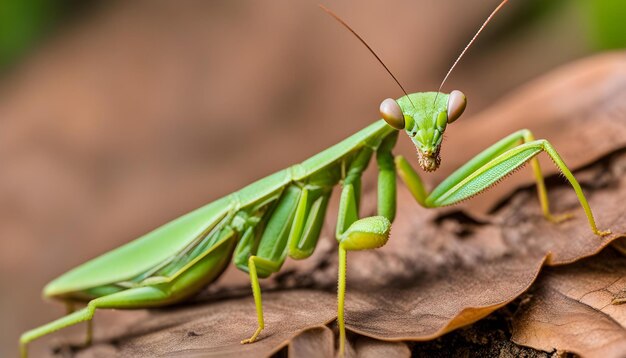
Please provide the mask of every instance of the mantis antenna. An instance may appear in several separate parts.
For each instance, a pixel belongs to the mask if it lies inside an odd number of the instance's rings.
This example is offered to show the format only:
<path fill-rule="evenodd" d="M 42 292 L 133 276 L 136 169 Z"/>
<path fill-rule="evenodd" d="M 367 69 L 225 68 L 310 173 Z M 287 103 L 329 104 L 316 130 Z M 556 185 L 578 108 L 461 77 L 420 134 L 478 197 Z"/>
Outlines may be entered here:
<path fill-rule="evenodd" d="M 435 98 L 435 104 L 436 102 L 438 93 L 440 92 L 442 88 L 449 76 L 460 60 L 466 52 L 472 45 L 474 43 L 478 36 L 495 15 L 509 0 L 503 0 L 492 12 L 484 22 L 466 46 L 450 68 L 445 76 L 438 89 L 437 94 Z"/>
<path fill-rule="evenodd" d="M 332 11 L 321 4 L 318 4 L 319 7 L 336 20 L 352 33 L 372 54 L 379 62 L 389 74 L 398 85 L 406 96 L 413 107 L 415 107 L 409 96 L 407 92 L 399 81 L 381 59 L 375 52 L 366 42 L 363 38 L 354 31 L 348 24 Z"/>

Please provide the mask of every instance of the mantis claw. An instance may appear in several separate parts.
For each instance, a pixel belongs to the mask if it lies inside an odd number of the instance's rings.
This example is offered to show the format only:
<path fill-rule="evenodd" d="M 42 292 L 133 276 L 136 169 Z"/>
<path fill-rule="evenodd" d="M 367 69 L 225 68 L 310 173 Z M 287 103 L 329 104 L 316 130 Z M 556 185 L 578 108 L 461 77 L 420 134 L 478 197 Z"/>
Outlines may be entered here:
<path fill-rule="evenodd" d="M 556 215 L 548 214 L 546 215 L 546 219 L 551 222 L 557 224 L 568 220 L 573 218 L 575 214 L 569 213 L 563 213 L 565 214 Z"/>
<path fill-rule="evenodd" d="M 594 233 L 599 236 L 602 237 L 606 236 L 611 234 L 613 232 L 610 230 L 595 230 Z"/>
<path fill-rule="evenodd" d="M 557 224 L 568 220 L 574 217 L 575 216 L 571 213 L 566 213 L 558 215 L 546 214 L 545 216 L 547 220 L 553 223 Z M 593 231 L 595 235 L 602 237 L 606 236 L 611 234 L 613 232 L 610 230 L 602 230 L 594 229 Z"/>
<path fill-rule="evenodd" d="M 260 327 L 258 327 L 254 334 L 248 339 L 245 339 L 241 341 L 241 344 L 247 344 L 252 343 L 256 341 L 258 336 L 262 330 L 262 328 Z"/>

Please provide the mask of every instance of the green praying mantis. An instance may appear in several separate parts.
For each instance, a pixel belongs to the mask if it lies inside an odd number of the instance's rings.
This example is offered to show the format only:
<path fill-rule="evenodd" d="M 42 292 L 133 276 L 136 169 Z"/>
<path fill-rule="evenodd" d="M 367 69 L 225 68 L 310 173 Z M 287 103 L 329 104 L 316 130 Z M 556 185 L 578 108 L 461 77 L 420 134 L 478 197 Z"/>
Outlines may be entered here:
<path fill-rule="evenodd" d="M 91 341 L 91 321 L 97 308 L 136 309 L 168 305 L 185 299 L 217 279 L 232 259 L 235 266 L 249 274 L 258 317 L 258 326 L 251 337 L 240 343 L 254 343 L 264 328 L 264 321 L 259 280 L 279 271 L 287 257 L 299 260 L 309 257 L 315 249 L 323 224 L 332 190 L 337 185 L 341 185 L 336 232 L 339 257 L 338 280 L 338 301 L 339 351 L 343 354 L 345 347 L 344 308 L 348 251 L 380 248 L 387 242 L 396 210 L 396 173 L 402 179 L 417 202 L 428 209 L 456 204 L 478 194 L 530 161 L 535 178 L 543 215 L 552 222 L 564 221 L 569 215 L 553 215 L 550 210 L 544 180 L 536 156 L 545 151 L 572 186 L 594 233 L 602 237 L 611 233 L 597 228 L 592 212 L 579 184 L 557 152 L 546 139 L 535 140 L 530 130 L 522 129 L 497 142 L 463 165 L 429 193 L 420 177 L 405 158 L 391 154 L 400 132 L 404 131 L 416 146 L 419 166 L 426 172 L 436 171 L 440 164 L 440 150 L 445 130 L 461 116 L 467 104 L 465 94 L 455 90 L 448 94 L 439 92 L 449 74 L 489 21 L 508 0 L 504 0 L 489 16 L 447 73 L 438 91 L 408 94 L 396 78 L 364 40 L 330 10 L 322 7 L 357 37 L 374 55 L 406 95 L 396 100 L 388 98 L 380 104 L 381 119 L 337 144 L 302 162 L 268 176 L 160 227 L 131 242 L 75 268 L 49 283 L 44 290 L 44 296 L 65 301 L 71 308 L 75 302 L 85 302 L 87 306 L 25 333 L 19 338 L 22 357 L 27 357 L 27 344 L 40 337 L 83 321 L 88 321 L 87 342 Z M 360 218 L 358 213 L 361 191 L 361 177 L 374 155 L 378 167 L 377 216 Z"/>

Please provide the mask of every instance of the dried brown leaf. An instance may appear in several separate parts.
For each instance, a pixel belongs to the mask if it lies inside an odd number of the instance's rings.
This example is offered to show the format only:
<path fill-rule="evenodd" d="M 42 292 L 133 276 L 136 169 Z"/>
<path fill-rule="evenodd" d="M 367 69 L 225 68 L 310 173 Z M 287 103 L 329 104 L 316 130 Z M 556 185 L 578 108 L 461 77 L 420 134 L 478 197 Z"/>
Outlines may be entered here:
<path fill-rule="evenodd" d="M 288 347 L 288 355 L 291 357 L 309 357 L 313 358 L 318 357 L 322 358 L 334 356 L 334 334 L 327 326 L 320 326 L 308 329 L 302 332 L 291 340 Z"/>
<path fill-rule="evenodd" d="M 586 357 L 618 358 L 626 356 L 626 307 L 612 304 L 613 299 L 620 296 L 626 286 L 626 263 L 623 257 L 610 248 L 595 257 L 564 267 L 548 269 L 536 285 L 537 289 L 530 296 L 530 301 L 517 313 L 513 322 L 513 342 L 545 351 L 562 350 L 576 353 Z"/>
<path fill-rule="evenodd" d="M 411 352 L 407 344 L 403 342 L 386 342 L 364 337 L 359 337 L 354 344 L 354 352 L 356 353 L 356 357 L 361 358 L 375 358 L 379 357 L 394 358 L 406 358 L 411 357 Z"/>
<path fill-rule="evenodd" d="M 326 330 L 319 335 L 315 328 L 327 324 L 335 319 L 335 296 L 329 293 L 307 290 L 264 293 L 265 322 L 267 326 L 260 336 L 260 340 L 254 344 L 243 345 L 238 342 L 252 334 L 257 325 L 256 311 L 249 297 L 215 302 L 207 304 L 178 307 L 173 309 L 154 311 L 147 317 L 128 326 L 128 330 L 123 337 L 115 338 L 111 346 L 105 348 L 103 344 L 96 345 L 97 349 L 110 351 L 112 345 L 117 356 L 132 357 L 139 357 L 165 355 L 171 356 L 234 357 L 240 358 L 269 356 L 289 344 L 289 349 L 297 351 L 310 349 L 312 340 L 321 343 L 316 349 L 322 351 L 332 351 L 333 339 L 329 344 Z"/>

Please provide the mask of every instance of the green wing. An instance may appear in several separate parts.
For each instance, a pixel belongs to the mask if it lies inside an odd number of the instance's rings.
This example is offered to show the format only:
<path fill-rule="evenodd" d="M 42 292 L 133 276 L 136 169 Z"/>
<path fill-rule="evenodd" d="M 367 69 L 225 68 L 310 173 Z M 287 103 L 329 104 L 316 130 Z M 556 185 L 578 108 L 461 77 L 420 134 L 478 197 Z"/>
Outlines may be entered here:
<path fill-rule="evenodd" d="M 167 262 L 196 241 L 202 238 L 229 213 L 233 214 L 242 207 L 264 200 L 278 191 L 292 179 L 288 171 L 282 170 L 249 185 L 238 192 L 215 201 L 180 217 L 131 242 L 83 264 L 71 270 L 49 283 L 44 290 L 44 295 L 48 297 L 62 296 L 108 285 L 128 281 L 149 271 L 155 267 Z"/>
<path fill-rule="evenodd" d="M 207 231 L 227 213 L 231 206 L 229 197 L 224 197 L 174 220 L 131 242 L 109 252 L 71 270 L 49 283 L 44 290 L 44 296 L 59 296 L 67 293 L 80 291 L 99 286 L 128 280 L 148 270 L 157 264 L 166 260 L 175 253 L 183 249 L 195 239 Z"/>

